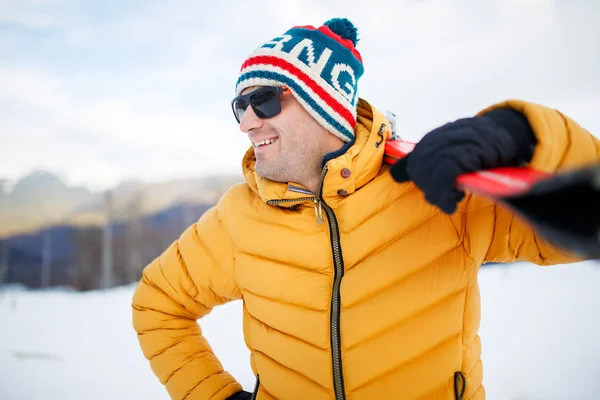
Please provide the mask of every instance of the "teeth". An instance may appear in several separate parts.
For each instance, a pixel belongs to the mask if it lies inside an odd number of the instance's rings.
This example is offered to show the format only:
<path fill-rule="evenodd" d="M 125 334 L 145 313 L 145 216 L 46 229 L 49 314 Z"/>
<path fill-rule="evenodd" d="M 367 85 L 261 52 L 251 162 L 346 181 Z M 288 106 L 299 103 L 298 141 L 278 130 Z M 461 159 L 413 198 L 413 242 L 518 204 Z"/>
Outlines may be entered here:
<path fill-rule="evenodd" d="M 277 140 L 275 139 L 268 139 L 254 143 L 254 147 L 258 147 L 269 144 L 273 143 Z"/>

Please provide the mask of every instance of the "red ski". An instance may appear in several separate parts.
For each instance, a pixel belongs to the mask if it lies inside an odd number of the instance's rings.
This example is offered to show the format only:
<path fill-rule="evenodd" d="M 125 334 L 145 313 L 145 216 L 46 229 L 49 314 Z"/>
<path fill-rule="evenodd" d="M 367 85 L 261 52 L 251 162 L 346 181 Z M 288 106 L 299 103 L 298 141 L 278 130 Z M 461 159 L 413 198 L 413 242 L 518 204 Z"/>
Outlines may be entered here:
<path fill-rule="evenodd" d="M 548 178 L 552 175 L 543 172 L 528 168 L 505 167 L 463 174 L 458 177 L 456 183 L 457 187 L 462 190 L 474 192 L 488 196 L 499 197 L 509 196 L 528 191 L 534 183 Z M 398 159 L 402 158 L 411 152 L 416 144 L 399 139 L 386 140 L 384 162 L 392 166 Z"/>
<path fill-rule="evenodd" d="M 468 173 L 459 176 L 456 181 L 456 186 L 460 189 L 493 198 L 511 208 L 531 223 L 546 239 L 567 250 L 586 258 L 600 258 L 600 163 L 588 167 L 555 174 L 551 174 L 523 167 L 498 168 Z M 408 154 L 414 149 L 415 143 L 394 138 L 385 142 L 384 163 L 391 165 Z"/>

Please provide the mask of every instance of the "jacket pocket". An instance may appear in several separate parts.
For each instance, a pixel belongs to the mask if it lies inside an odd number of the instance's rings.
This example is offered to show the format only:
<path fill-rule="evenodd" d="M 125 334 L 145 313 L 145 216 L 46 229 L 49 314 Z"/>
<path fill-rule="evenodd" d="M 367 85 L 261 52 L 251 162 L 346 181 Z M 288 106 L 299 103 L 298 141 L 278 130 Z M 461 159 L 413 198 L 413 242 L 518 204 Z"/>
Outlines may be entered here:
<path fill-rule="evenodd" d="M 454 388 L 455 400 L 462 400 L 465 392 L 466 390 L 466 379 L 462 371 L 458 371 L 454 373 Z"/>
<path fill-rule="evenodd" d="M 259 388 L 260 384 L 260 378 L 258 374 L 256 377 L 256 380 L 255 385 L 251 398 L 251 400 L 256 400 L 257 398 Z"/>

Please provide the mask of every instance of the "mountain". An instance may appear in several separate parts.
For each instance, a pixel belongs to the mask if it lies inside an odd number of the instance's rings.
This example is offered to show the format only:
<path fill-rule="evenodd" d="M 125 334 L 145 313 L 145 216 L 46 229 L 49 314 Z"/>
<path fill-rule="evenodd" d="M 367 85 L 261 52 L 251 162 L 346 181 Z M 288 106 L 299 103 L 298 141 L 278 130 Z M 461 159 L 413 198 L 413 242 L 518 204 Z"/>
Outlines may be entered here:
<path fill-rule="evenodd" d="M 7 182 L 3 183 L 2 195 L 0 199 L 0 237 L 15 232 L 23 232 L 46 225 L 58 223 L 75 208 L 93 200 L 94 194 L 83 187 L 71 187 L 54 174 L 44 171 L 36 171 L 15 182 L 10 191 L 6 190 Z"/>
<path fill-rule="evenodd" d="M 47 171 L 35 171 L 14 183 L 11 190 L 6 189 L 11 182 L 0 180 L 0 238 L 34 231 L 51 225 L 99 225 L 104 223 L 106 216 L 106 205 L 110 204 L 111 219 L 115 221 L 123 221 L 133 216 L 153 214 L 179 203 L 202 204 L 214 204 L 218 199 L 230 186 L 243 180 L 241 175 L 224 175 L 172 180 L 161 182 L 145 182 L 137 180 L 124 181 L 107 192 L 92 192 L 81 186 L 70 186 L 59 177 Z"/>
<path fill-rule="evenodd" d="M 72 202 L 82 202 L 90 198 L 91 193 L 83 187 L 70 187 L 58 177 L 51 173 L 44 171 L 35 171 L 16 182 L 11 191 L 4 199 L 4 204 L 20 206 L 26 204 L 38 204 L 50 196 L 50 200 Z"/>
<path fill-rule="evenodd" d="M 234 184 L 243 181 L 241 176 L 231 176 L 223 175 L 165 181 L 157 183 L 127 182 L 110 191 L 109 200 L 106 193 L 97 196 L 94 203 L 89 203 L 79 208 L 63 221 L 71 225 L 98 225 L 104 223 L 106 216 L 106 205 L 109 201 L 111 218 L 115 221 L 124 221 L 137 215 L 143 216 L 156 213 L 178 204 L 184 203 L 193 204 L 215 204 L 223 193 Z"/>
<path fill-rule="evenodd" d="M 42 260 L 45 254 L 50 267 L 50 284 L 75 287 L 84 290 L 98 287 L 102 260 L 103 227 L 84 227 L 56 225 L 25 234 L 20 234 L 0 239 L 0 283 L 18 283 L 30 287 L 39 287 L 41 283 Z M 158 212 L 142 216 L 136 221 L 113 222 L 111 226 L 113 271 L 115 284 L 123 284 L 132 282 L 140 277 L 141 269 L 168 247 L 183 231 L 197 220 L 213 204 L 197 204 L 179 203 Z M 132 253 L 137 250 L 137 266 L 132 263 Z"/>

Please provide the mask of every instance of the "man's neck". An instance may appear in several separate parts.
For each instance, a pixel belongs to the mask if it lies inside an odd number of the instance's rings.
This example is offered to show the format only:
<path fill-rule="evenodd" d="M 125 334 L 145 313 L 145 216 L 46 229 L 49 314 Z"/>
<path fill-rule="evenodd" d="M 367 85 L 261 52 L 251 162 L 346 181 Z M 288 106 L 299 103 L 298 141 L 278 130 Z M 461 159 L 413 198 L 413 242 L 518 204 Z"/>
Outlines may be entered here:
<path fill-rule="evenodd" d="M 319 188 L 320 179 L 320 175 L 312 178 L 303 184 L 307 189 L 316 194 L 318 194 L 317 192 Z"/>
<path fill-rule="evenodd" d="M 332 136 L 332 140 L 329 145 L 329 151 L 324 155 L 322 159 L 322 163 L 321 167 L 324 168 L 325 164 L 329 161 L 342 155 L 354 144 L 355 138 L 354 138 L 349 142 L 345 143 L 338 139 Z M 312 192 L 318 195 L 319 186 L 322 173 L 322 169 L 318 170 L 311 176 L 299 183 Z"/>

